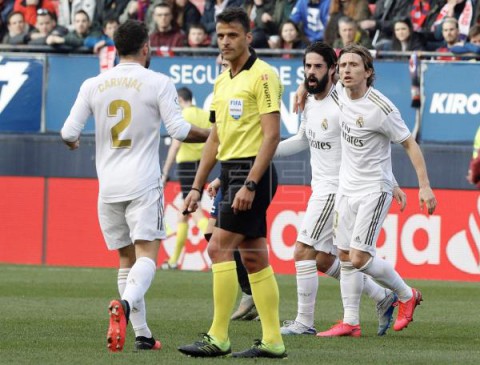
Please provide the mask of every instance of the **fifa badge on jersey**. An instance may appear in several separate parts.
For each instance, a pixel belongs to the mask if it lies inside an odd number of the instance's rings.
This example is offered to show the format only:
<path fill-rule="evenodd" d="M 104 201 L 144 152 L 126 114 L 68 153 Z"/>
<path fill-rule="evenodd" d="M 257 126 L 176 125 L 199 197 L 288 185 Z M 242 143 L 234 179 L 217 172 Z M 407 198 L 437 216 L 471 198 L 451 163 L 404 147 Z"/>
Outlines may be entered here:
<path fill-rule="evenodd" d="M 229 113 L 232 118 L 236 120 L 240 119 L 243 113 L 243 100 L 239 99 L 231 99 L 229 102 Z"/>
<path fill-rule="evenodd" d="M 362 128 L 364 125 L 364 121 L 362 116 L 359 116 L 357 120 L 356 121 L 356 125 L 360 128 Z"/>
<path fill-rule="evenodd" d="M 327 130 L 328 128 L 328 123 L 327 119 L 324 119 L 321 124 L 321 126 L 323 130 Z"/>

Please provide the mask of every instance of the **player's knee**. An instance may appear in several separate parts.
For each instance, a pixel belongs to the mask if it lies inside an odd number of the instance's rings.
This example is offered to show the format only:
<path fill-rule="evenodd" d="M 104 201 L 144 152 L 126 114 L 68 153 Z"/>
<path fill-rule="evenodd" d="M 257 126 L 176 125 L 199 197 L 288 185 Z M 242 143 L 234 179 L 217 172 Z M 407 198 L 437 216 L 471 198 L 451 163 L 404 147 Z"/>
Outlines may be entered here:
<path fill-rule="evenodd" d="M 300 242 L 296 242 L 294 250 L 294 259 L 296 262 L 306 260 L 311 260 L 315 259 L 315 255 L 316 253 L 313 247 L 304 244 Z"/>
<path fill-rule="evenodd" d="M 212 237 L 211 237 L 209 241 L 207 251 L 210 258 L 214 263 L 219 261 L 219 259 L 221 252 L 219 242 Z"/>
<path fill-rule="evenodd" d="M 354 268 L 359 269 L 363 267 L 367 261 L 362 255 L 351 255 L 350 260 Z"/>

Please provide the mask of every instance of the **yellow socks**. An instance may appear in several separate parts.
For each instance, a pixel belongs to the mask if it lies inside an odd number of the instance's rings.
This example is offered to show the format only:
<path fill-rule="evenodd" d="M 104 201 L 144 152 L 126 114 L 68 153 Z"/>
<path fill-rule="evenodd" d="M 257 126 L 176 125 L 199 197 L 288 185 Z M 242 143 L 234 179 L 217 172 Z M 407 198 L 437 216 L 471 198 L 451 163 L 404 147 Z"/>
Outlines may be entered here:
<path fill-rule="evenodd" d="M 200 230 L 202 234 L 205 234 L 206 229 L 208 225 L 208 218 L 204 217 L 198 221 L 196 225 Z"/>
<path fill-rule="evenodd" d="M 177 262 L 183 249 L 184 248 L 187 237 L 188 231 L 188 223 L 179 222 L 177 225 L 176 246 L 173 254 L 168 261 L 170 265 L 174 265 L 178 263 Z"/>
<path fill-rule="evenodd" d="M 238 290 L 238 284 L 235 261 L 228 261 L 212 265 L 213 282 L 214 315 L 212 324 L 208 334 L 212 336 L 220 342 L 227 342 L 229 337 L 228 332 L 231 314 L 234 308 L 236 302 Z M 277 305 L 278 303 L 278 295 L 277 297 Z"/>
<path fill-rule="evenodd" d="M 272 267 L 269 266 L 259 272 L 248 275 L 251 286 L 252 293 L 256 308 L 260 316 L 263 335 L 262 341 L 268 345 L 283 346 L 283 341 L 280 333 L 279 316 L 279 293 L 277 284 Z"/>

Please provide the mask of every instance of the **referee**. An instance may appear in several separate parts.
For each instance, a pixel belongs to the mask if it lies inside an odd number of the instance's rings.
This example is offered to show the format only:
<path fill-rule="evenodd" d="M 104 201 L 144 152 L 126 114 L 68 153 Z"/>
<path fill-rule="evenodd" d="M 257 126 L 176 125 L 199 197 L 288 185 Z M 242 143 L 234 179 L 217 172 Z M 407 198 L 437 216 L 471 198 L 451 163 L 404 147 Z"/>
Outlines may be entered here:
<path fill-rule="evenodd" d="M 199 165 L 204 143 L 184 143 L 173 138 L 163 167 L 162 178 L 163 187 L 167 183 L 169 172 L 175 160 L 177 164 L 177 175 L 180 183 L 183 200 L 187 196 L 193 183 L 195 175 Z M 177 90 L 178 96 L 178 103 L 182 110 L 182 115 L 186 121 L 201 128 L 210 128 L 209 117 L 208 112 L 194 105 L 192 92 L 189 88 L 183 87 Z M 188 234 L 188 223 L 189 215 L 182 215 L 183 207 L 178 207 L 176 238 L 176 243 L 174 251 L 168 260 L 163 263 L 161 267 L 163 270 L 178 269 L 178 260 L 185 245 Z M 208 219 L 204 215 L 202 209 L 199 209 L 191 215 L 198 229 L 204 234 L 208 225 Z"/>
<path fill-rule="evenodd" d="M 239 248 L 249 275 L 253 296 L 261 321 L 263 337 L 250 348 L 242 352 L 233 353 L 233 357 L 255 357 L 285 358 L 286 352 L 280 332 L 278 309 L 279 305 L 279 291 L 272 268 L 269 264 L 266 240 L 266 211 L 275 193 L 277 185 L 276 171 L 271 161 L 280 139 L 280 109 L 281 87 L 278 77 L 272 68 L 249 51 L 249 45 L 252 39 L 248 16 L 243 8 L 229 7 L 217 16 L 216 31 L 220 50 L 224 58 L 230 62 L 230 69 L 220 75 L 215 82 L 210 118 L 213 126 L 210 136 L 206 143 L 192 189 L 185 200 L 185 207 L 189 212 L 197 209 L 201 191 L 210 172 L 218 159 L 221 163 L 221 188 L 224 194 L 219 210 L 218 218 L 208 248 L 212 262 L 214 315 L 211 327 L 201 340 L 189 345 L 179 347 L 179 351 L 187 355 L 197 357 L 208 357 L 225 356 L 231 353 L 231 348 L 228 331 L 231 314 L 235 304 L 238 286 L 233 250 Z"/>

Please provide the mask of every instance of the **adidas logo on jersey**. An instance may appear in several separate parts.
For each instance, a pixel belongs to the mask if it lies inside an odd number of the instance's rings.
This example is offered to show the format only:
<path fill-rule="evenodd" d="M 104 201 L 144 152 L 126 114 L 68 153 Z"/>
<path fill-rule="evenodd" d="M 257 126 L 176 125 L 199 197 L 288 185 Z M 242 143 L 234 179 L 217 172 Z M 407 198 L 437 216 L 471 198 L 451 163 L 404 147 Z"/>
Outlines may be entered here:
<path fill-rule="evenodd" d="M 356 241 L 354 242 L 361 243 L 361 239 L 360 236 L 356 236 L 354 240 Z"/>

